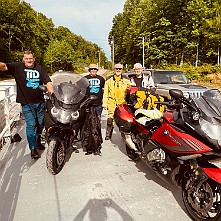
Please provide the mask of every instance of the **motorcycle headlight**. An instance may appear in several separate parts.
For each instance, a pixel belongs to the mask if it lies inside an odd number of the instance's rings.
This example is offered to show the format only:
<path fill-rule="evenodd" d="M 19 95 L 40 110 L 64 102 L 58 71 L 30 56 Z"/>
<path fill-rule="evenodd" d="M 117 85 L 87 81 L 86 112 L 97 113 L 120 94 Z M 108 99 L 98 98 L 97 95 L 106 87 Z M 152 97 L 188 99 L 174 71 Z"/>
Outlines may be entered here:
<path fill-rule="evenodd" d="M 72 120 L 77 120 L 79 117 L 79 112 L 77 110 L 75 113 L 74 111 L 71 115 Z"/>
<path fill-rule="evenodd" d="M 200 122 L 202 130 L 207 134 L 207 136 L 218 141 L 219 145 L 221 144 L 221 136 L 220 138 L 221 130 L 221 126 L 217 125 L 215 125 L 206 121 L 202 119 L 201 118 Z"/>
<path fill-rule="evenodd" d="M 52 107 L 51 112 L 51 113 L 53 117 L 57 117 L 59 114 L 60 110 L 54 107 Z"/>
<path fill-rule="evenodd" d="M 53 117 L 54 117 L 60 122 L 64 124 L 66 124 L 71 123 L 72 119 L 71 114 L 69 111 L 61 110 L 63 109 L 58 109 L 54 107 L 51 109 L 51 113 Z"/>
<path fill-rule="evenodd" d="M 63 123 L 64 124 L 72 123 L 71 122 L 71 116 L 70 112 L 63 110 L 61 110 L 60 113 L 59 117 L 57 118 L 59 122 Z"/>

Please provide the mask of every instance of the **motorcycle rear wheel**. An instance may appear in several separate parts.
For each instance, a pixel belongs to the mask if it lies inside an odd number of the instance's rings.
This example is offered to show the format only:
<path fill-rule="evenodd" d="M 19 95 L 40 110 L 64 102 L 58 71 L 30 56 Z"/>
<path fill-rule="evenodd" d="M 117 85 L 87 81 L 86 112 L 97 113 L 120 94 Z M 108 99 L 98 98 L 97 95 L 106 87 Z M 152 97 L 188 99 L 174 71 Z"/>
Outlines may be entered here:
<path fill-rule="evenodd" d="M 134 161 L 140 160 L 139 159 L 139 155 L 134 151 L 136 150 L 131 149 L 126 143 L 126 149 L 128 157 Z"/>
<path fill-rule="evenodd" d="M 61 141 L 57 140 L 51 140 L 48 145 L 47 153 L 46 158 L 46 164 L 47 168 L 52 175 L 55 175 L 59 173 L 62 169 L 64 165 L 65 161 L 65 149 L 64 145 Z"/>
<path fill-rule="evenodd" d="M 186 188 L 182 188 L 182 196 L 184 204 L 190 216 L 193 220 L 200 221 L 204 220 L 211 221 L 217 221 L 221 220 L 221 185 L 211 180 L 207 180 L 207 181 L 203 183 L 197 191 L 194 191 L 193 187 L 190 185 Z"/>

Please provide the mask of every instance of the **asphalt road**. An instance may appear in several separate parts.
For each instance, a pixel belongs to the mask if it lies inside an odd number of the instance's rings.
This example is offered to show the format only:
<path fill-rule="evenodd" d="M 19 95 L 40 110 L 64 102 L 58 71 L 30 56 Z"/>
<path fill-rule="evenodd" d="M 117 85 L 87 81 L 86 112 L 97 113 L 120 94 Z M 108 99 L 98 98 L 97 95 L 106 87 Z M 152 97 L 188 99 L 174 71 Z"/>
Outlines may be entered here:
<path fill-rule="evenodd" d="M 26 138 L 25 131 L 24 120 L 16 127 L 16 131 L 23 137 L 21 142 L 12 144 L 7 148 L 3 149 L 0 154 L 0 221 L 45 221 L 142 221 L 186 221 L 191 220 L 186 213 L 182 202 L 180 189 L 172 186 L 155 175 L 155 173 L 142 162 L 133 162 L 126 156 L 124 144 L 116 127 L 111 141 L 104 141 L 102 147 L 102 156 L 95 156 L 93 155 L 85 156 L 80 143 L 76 143 L 80 153 L 73 153 L 71 147 L 68 152 L 67 161 L 63 169 L 60 173 L 54 176 L 49 173 L 46 167 L 46 150 L 41 152 L 41 158 L 36 161 L 31 160 Z M 106 114 L 103 110 L 102 117 L 102 132 L 104 137 L 106 126 Z"/>

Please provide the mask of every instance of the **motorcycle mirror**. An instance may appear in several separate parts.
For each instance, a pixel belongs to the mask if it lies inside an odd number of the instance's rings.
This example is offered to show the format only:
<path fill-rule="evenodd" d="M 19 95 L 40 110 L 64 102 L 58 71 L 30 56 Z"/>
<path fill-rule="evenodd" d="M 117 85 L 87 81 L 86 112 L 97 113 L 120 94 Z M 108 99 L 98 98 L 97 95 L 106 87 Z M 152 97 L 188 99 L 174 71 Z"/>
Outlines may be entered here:
<path fill-rule="evenodd" d="M 45 92 L 47 92 L 47 87 L 44 85 L 39 85 L 39 89 Z"/>
<path fill-rule="evenodd" d="M 80 108 L 84 106 L 85 104 L 89 102 L 97 99 L 97 96 L 93 95 L 90 95 L 82 104 L 81 102 Z"/>
<path fill-rule="evenodd" d="M 184 97 L 183 92 L 181 90 L 177 89 L 170 89 L 169 92 L 170 96 L 176 99 L 180 99 Z"/>

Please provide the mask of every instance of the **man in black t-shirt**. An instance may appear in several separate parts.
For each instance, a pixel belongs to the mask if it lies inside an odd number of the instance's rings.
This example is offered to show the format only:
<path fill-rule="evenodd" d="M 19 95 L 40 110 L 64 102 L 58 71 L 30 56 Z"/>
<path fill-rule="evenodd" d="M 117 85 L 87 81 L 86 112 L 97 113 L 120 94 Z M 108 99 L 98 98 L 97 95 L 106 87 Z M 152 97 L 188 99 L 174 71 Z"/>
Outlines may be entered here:
<path fill-rule="evenodd" d="M 26 124 L 26 134 L 29 145 L 31 152 L 31 159 L 37 159 L 40 157 L 38 153 L 37 149 L 44 149 L 40 142 L 40 135 L 42 131 L 43 127 L 43 120 L 44 116 L 45 102 L 44 98 L 43 91 L 38 88 L 40 84 L 41 85 L 45 84 L 47 88 L 49 93 L 53 93 L 53 88 L 51 80 L 42 66 L 38 64 L 35 64 L 35 57 L 33 52 L 29 51 L 24 51 L 23 58 L 23 62 L 19 62 L 7 63 L 0 62 L 0 70 L 12 75 L 15 79 L 17 86 L 17 96 L 16 101 L 22 105 L 22 112 L 24 116 Z"/>
<path fill-rule="evenodd" d="M 103 90 L 105 82 L 105 80 L 102 76 L 98 75 L 97 74 L 98 69 L 96 64 L 90 64 L 89 66 L 89 70 L 90 74 L 85 76 L 88 80 L 90 84 L 88 90 L 88 95 L 94 95 L 98 98 L 96 100 L 92 101 L 92 105 L 89 109 L 89 111 L 86 120 L 86 124 L 90 125 L 91 126 L 87 126 L 88 130 L 83 130 L 83 134 L 84 138 L 82 144 L 87 144 L 85 145 L 86 151 L 87 151 L 85 155 L 89 155 L 93 153 L 96 155 L 101 155 L 101 145 L 102 141 L 101 128 L 100 120 L 103 107 L 102 106 Z M 98 116 L 97 118 L 95 117 Z"/>
<path fill-rule="evenodd" d="M 105 80 L 102 76 L 98 75 L 97 74 L 98 69 L 96 64 L 90 64 L 89 66 L 89 70 L 90 74 L 85 76 L 89 81 L 90 84 L 89 89 L 89 94 L 96 95 L 97 97 L 97 99 L 92 102 L 94 103 L 92 103 L 95 108 L 97 114 L 100 119 L 102 111 L 102 106 L 103 90 L 105 82 Z"/>

